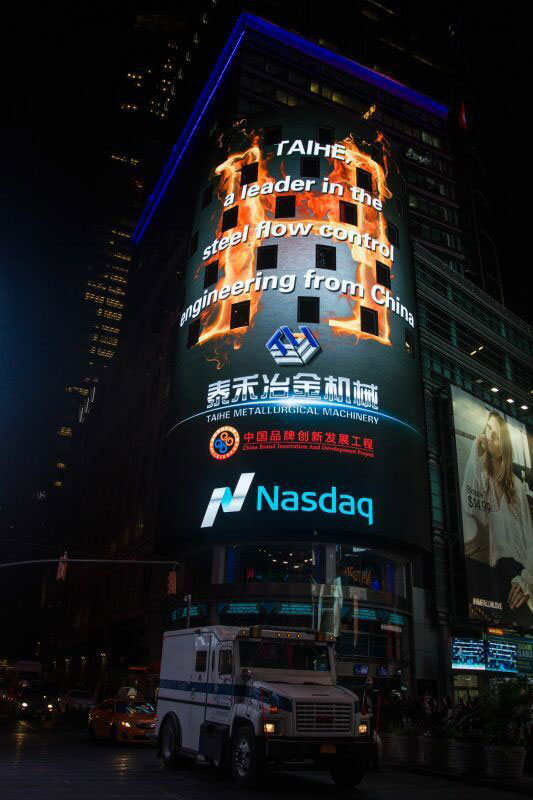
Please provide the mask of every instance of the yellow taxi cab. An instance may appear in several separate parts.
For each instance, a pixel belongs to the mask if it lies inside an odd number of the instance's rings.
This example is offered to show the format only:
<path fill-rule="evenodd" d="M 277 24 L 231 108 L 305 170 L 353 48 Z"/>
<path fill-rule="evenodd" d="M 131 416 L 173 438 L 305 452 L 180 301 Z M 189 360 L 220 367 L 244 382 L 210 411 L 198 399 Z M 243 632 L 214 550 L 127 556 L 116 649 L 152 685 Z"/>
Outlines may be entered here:
<path fill-rule="evenodd" d="M 98 704 L 90 711 L 88 725 L 89 737 L 93 739 L 106 739 L 113 744 L 120 742 L 144 742 L 153 740 L 156 722 L 156 713 L 154 708 L 150 703 L 135 699 L 109 699 Z"/>

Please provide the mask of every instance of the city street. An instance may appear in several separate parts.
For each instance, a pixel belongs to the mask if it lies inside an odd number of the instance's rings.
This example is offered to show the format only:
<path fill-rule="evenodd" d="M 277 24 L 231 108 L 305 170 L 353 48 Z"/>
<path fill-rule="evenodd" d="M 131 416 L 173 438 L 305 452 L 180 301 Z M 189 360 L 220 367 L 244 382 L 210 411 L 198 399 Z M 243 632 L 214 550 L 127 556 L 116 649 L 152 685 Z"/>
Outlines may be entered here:
<path fill-rule="evenodd" d="M 121 798 L 132 800 L 167 800 L 174 798 L 192 800 L 217 795 L 217 800 L 255 794 L 235 787 L 231 781 L 210 767 L 198 766 L 185 770 L 165 770 L 157 757 L 155 748 L 150 746 L 121 746 L 113 748 L 106 744 L 89 742 L 85 730 L 85 714 L 61 717 L 42 723 L 36 720 L 20 720 L 0 715 L 0 796 L 5 800 L 117 800 Z M 406 797 L 415 800 L 448 798 L 452 793 L 464 800 L 504 800 L 518 795 L 498 789 L 451 782 L 447 780 L 393 770 L 386 770 L 380 773 L 369 773 L 355 795 L 362 800 L 389 800 Z M 338 790 L 326 773 L 298 773 L 276 772 L 269 775 L 258 794 L 265 800 L 293 797 L 311 799 L 355 796 L 353 792 Z"/>

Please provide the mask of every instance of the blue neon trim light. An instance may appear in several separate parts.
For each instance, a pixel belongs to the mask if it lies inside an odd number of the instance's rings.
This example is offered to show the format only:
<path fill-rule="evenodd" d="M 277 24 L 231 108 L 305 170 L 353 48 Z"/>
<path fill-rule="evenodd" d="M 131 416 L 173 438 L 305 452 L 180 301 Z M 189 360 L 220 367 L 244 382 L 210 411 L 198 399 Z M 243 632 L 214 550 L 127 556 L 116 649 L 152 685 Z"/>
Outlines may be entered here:
<path fill-rule="evenodd" d="M 170 182 L 234 57 L 247 30 L 260 34 L 316 59 L 395 96 L 436 116 L 446 119 L 448 115 L 447 107 L 389 77 L 365 67 L 350 59 L 305 39 L 276 25 L 249 13 L 241 13 L 194 107 L 192 112 L 175 145 L 159 179 L 150 196 L 132 236 L 132 243 L 139 244 Z"/>
<path fill-rule="evenodd" d="M 379 417 L 389 420 L 414 432 L 417 436 L 421 435 L 419 431 L 408 423 L 400 419 L 385 413 L 372 409 L 365 408 L 341 402 L 327 401 L 316 398 L 298 398 L 292 397 L 287 399 L 265 400 L 256 400 L 246 401 L 216 408 L 206 409 L 181 420 L 173 425 L 166 434 L 167 437 L 178 427 L 187 422 L 198 417 L 224 410 L 230 410 L 236 408 L 248 408 L 277 406 L 281 405 L 294 407 L 300 405 L 347 410 Z"/>

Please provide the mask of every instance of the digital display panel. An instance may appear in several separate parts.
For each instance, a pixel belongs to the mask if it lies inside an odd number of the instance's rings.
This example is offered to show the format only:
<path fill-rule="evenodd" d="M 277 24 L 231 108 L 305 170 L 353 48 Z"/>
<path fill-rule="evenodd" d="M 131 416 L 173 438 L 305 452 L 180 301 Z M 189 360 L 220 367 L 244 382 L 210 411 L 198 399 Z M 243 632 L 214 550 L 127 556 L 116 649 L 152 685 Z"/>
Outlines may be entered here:
<path fill-rule="evenodd" d="M 456 449 L 460 514 L 462 522 L 469 616 L 473 619 L 504 625 L 533 626 L 533 524 L 532 519 L 533 497 L 532 439 L 524 425 L 509 415 L 453 386 L 451 390 Z"/>
<path fill-rule="evenodd" d="M 353 671 L 354 675 L 359 675 L 364 676 L 368 675 L 369 669 L 369 665 L 367 664 L 359 664 L 355 663 L 353 666 Z"/>
<path fill-rule="evenodd" d="M 484 641 L 479 639 L 457 638 L 452 638 L 452 669 L 485 670 L 485 648 Z"/>
<path fill-rule="evenodd" d="M 515 642 L 517 647 L 517 666 L 520 673 L 524 675 L 533 676 L 533 638 L 517 638 Z"/>
<path fill-rule="evenodd" d="M 517 662 L 517 645 L 505 639 L 488 639 L 486 647 L 486 666 L 487 670 L 503 672 L 511 672 L 515 673 L 518 671 Z"/>
<path fill-rule="evenodd" d="M 370 542 L 398 540 L 420 549 L 430 547 L 423 411 L 412 259 L 400 162 L 390 141 L 372 124 L 352 115 L 299 108 L 246 119 L 219 138 L 198 198 L 189 249 L 184 300 L 179 319 L 167 441 L 165 532 L 172 541 L 214 542 L 274 539 L 306 539 L 319 534 L 322 540 Z M 317 142 L 317 124 L 331 130 L 331 144 Z M 271 145 L 273 129 L 282 132 Z"/>
<path fill-rule="evenodd" d="M 378 665 L 376 669 L 376 676 L 379 677 L 388 677 L 389 673 L 388 666 L 384 665 Z"/>

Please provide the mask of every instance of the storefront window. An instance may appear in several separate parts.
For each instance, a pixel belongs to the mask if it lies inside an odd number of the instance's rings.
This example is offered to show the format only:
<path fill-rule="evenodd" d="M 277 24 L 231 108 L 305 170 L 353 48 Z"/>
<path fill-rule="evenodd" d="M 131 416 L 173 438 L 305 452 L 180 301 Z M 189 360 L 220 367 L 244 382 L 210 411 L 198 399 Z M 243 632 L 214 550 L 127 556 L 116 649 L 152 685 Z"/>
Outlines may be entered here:
<path fill-rule="evenodd" d="M 356 587 L 403 598 L 407 598 L 406 565 L 400 561 L 375 552 L 369 549 L 339 545 L 336 549 L 336 574 L 343 587 Z"/>
<path fill-rule="evenodd" d="M 283 583 L 301 583 L 322 582 L 324 561 L 323 554 L 323 546 L 307 546 L 299 544 L 286 546 L 272 545 L 245 547 L 226 547 L 225 574 L 225 583 L 264 583 L 268 582 Z"/>

